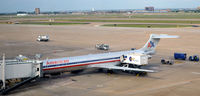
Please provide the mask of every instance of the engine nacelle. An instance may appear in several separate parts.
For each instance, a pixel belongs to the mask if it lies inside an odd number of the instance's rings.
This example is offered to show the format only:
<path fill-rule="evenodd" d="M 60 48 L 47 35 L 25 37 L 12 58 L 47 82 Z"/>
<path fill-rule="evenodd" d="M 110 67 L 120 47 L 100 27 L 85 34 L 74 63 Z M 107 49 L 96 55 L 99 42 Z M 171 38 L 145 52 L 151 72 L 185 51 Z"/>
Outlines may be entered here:
<path fill-rule="evenodd" d="M 121 63 L 131 64 L 139 66 L 147 65 L 148 64 L 148 60 L 149 56 L 145 54 L 137 53 L 130 53 L 132 54 L 122 55 L 120 58 Z"/>

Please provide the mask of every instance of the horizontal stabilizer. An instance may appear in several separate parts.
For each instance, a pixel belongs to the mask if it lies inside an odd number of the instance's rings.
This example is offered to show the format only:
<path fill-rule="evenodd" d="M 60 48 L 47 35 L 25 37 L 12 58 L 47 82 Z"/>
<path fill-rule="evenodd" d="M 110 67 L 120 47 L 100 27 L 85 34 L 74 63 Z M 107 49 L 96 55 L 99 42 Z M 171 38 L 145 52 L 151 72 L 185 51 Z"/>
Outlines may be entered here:
<path fill-rule="evenodd" d="M 161 34 L 160 35 L 156 34 L 152 34 L 152 38 L 179 38 L 179 36 L 173 35 Z"/>

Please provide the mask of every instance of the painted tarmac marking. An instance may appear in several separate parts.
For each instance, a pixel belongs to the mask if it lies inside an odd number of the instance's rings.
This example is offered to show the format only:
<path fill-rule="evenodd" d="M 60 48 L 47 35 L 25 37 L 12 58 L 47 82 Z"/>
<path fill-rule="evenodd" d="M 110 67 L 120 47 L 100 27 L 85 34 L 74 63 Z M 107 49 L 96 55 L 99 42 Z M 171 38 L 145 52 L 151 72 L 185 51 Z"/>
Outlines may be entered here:
<path fill-rule="evenodd" d="M 194 74 L 200 75 L 200 72 L 190 72 Z"/>

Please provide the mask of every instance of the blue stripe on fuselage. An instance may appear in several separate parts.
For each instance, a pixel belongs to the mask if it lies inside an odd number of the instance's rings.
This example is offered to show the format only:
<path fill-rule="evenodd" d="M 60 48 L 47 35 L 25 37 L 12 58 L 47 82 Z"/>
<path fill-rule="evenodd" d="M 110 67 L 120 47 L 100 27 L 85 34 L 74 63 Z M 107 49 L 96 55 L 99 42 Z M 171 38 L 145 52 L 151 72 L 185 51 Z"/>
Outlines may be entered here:
<path fill-rule="evenodd" d="M 115 57 L 111 58 L 99 59 L 94 60 L 90 60 L 77 62 L 65 63 L 52 65 L 43 66 L 43 68 L 56 67 L 65 66 L 69 65 L 73 65 L 77 64 L 75 65 L 79 64 L 88 63 L 100 61 L 109 60 L 115 59 L 119 59 L 121 57 Z"/>

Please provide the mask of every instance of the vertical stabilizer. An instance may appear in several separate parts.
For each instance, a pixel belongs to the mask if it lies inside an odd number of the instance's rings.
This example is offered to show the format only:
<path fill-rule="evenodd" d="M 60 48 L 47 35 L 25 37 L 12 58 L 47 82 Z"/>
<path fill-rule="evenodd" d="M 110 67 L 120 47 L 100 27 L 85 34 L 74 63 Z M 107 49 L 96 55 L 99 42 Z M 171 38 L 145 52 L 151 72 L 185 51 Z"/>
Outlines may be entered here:
<path fill-rule="evenodd" d="M 143 46 L 144 47 L 139 50 L 146 52 L 151 52 L 149 53 L 153 52 L 151 53 L 155 52 L 155 48 L 156 48 L 161 38 L 177 38 L 180 36 L 176 36 L 164 34 L 157 35 L 159 34 L 151 34 L 149 39 L 147 43 Z"/>

